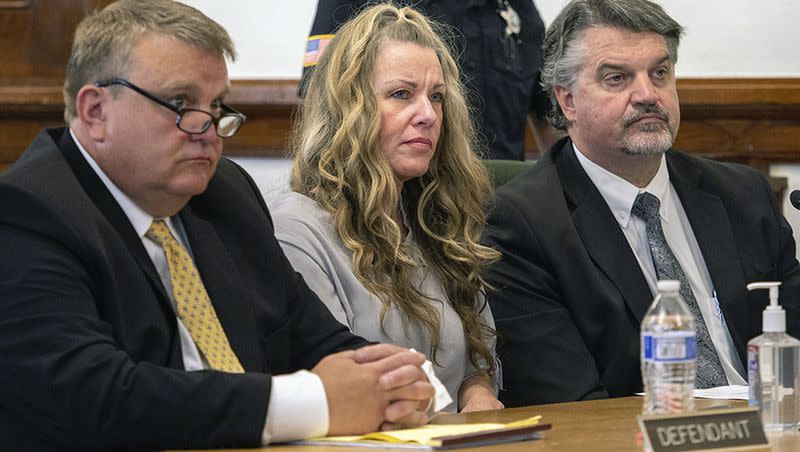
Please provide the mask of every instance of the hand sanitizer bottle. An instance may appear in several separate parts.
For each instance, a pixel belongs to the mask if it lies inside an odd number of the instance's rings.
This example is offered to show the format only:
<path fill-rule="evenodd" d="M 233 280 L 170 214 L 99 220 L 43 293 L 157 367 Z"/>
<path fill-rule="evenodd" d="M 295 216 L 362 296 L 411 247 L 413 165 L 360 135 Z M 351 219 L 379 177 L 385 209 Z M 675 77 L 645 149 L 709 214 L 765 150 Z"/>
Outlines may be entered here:
<path fill-rule="evenodd" d="M 778 303 L 778 287 L 781 282 L 758 282 L 747 285 L 748 290 L 761 289 L 769 289 L 770 304 L 763 312 L 763 334 L 752 339 L 748 344 L 748 366 L 749 404 L 760 408 L 765 431 L 780 431 L 796 429 L 800 426 L 800 341 L 786 334 L 786 313 Z"/>

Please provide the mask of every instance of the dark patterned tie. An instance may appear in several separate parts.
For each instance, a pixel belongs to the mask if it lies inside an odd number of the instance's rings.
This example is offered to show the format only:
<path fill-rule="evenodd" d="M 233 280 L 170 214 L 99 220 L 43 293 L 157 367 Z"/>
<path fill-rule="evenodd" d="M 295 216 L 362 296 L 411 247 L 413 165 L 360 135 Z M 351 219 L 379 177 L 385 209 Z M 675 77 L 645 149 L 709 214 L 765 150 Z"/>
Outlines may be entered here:
<path fill-rule="evenodd" d="M 680 284 L 680 293 L 690 310 L 695 320 L 697 341 L 697 388 L 708 388 L 727 385 L 727 380 L 714 345 L 712 341 L 695 297 L 684 272 L 667 243 L 662 227 L 659 212 L 660 202 L 656 196 L 644 191 L 637 196 L 632 209 L 632 214 L 646 221 L 646 232 L 658 280 L 678 280 Z"/>

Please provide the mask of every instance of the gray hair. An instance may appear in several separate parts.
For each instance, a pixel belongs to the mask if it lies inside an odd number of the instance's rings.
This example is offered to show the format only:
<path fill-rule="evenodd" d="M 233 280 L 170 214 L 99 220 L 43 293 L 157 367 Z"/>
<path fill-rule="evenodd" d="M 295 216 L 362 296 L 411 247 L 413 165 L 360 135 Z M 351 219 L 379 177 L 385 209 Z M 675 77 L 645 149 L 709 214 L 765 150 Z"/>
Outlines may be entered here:
<path fill-rule="evenodd" d="M 78 91 L 87 84 L 116 77 L 124 77 L 129 68 L 131 52 L 142 37 L 149 33 L 157 33 L 172 37 L 215 55 L 235 61 L 236 53 L 232 40 L 224 28 L 195 8 L 172 0 L 119 0 L 101 10 L 95 11 L 82 21 L 76 29 L 71 55 L 67 65 L 64 91 L 65 111 L 64 116 L 67 123 L 77 116 L 75 103 Z"/>
<path fill-rule="evenodd" d="M 548 119 L 556 129 L 566 130 L 569 124 L 555 96 L 555 86 L 561 86 L 573 89 L 585 55 L 585 43 L 578 38 L 584 30 L 597 27 L 609 27 L 638 32 L 655 32 L 664 38 L 672 65 L 677 63 L 679 42 L 684 28 L 670 17 L 661 6 L 646 0 L 572 0 L 564 8 L 547 29 L 542 47 L 543 65 L 541 72 L 541 83 L 544 90 L 549 94 L 552 106 Z"/>

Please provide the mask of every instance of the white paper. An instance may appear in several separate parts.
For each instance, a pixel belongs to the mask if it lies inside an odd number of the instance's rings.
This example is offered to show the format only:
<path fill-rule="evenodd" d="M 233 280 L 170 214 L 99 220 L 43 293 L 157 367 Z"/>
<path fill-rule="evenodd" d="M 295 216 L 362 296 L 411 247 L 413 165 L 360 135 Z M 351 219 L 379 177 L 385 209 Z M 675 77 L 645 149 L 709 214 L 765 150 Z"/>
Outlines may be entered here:
<path fill-rule="evenodd" d="M 720 399 L 737 400 L 749 400 L 748 386 L 742 385 L 729 385 L 727 386 L 723 386 L 706 389 L 694 389 L 694 398 Z"/>
<path fill-rule="evenodd" d="M 435 375 L 432 363 L 427 359 L 422 366 L 422 369 L 426 375 L 429 381 L 433 386 L 435 390 L 435 395 L 433 401 L 433 411 L 438 412 L 442 410 L 453 401 L 446 388 Z"/>

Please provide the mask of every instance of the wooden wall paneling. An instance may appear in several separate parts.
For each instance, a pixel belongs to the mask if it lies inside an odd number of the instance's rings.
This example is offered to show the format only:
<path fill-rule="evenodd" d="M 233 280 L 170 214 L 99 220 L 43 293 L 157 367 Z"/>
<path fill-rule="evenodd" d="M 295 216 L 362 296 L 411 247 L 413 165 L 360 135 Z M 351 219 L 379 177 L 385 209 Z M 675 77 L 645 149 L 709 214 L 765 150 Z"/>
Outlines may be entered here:
<path fill-rule="evenodd" d="M 277 157 L 285 156 L 295 113 L 300 100 L 297 95 L 297 80 L 233 80 L 231 93 L 225 98 L 227 102 L 249 117 L 238 134 L 225 142 L 225 153 L 229 155 Z"/>
<path fill-rule="evenodd" d="M 31 63 L 29 57 L 31 47 L 32 27 L 31 10 L 27 4 L 15 4 L 18 2 L 0 2 L 0 83 L 4 80 L 19 78 L 31 75 Z"/>
<path fill-rule="evenodd" d="M 34 47 L 31 56 L 31 60 L 34 76 L 52 78 L 63 79 L 65 72 L 65 66 L 70 54 L 75 29 L 82 19 L 96 9 L 100 9 L 114 1 L 112 0 L 34 0 L 32 6 L 32 40 Z"/>
<path fill-rule="evenodd" d="M 69 56 L 74 31 L 80 21 L 92 11 L 111 3 L 113 0 L 42 0 L 8 1 L 0 0 L 0 64 L 0 84 L 4 85 L 52 83 L 63 79 L 65 66 Z"/>
<path fill-rule="evenodd" d="M 678 85 L 681 104 L 682 120 L 676 143 L 677 148 L 716 159 L 743 163 L 767 171 L 771 162 L 800 162 L 800 79 L 695 79 L 679 81 Z"/>
<path fill-rule="evenodd" d="M 31 143 L 33 139 L 43 127 L 53 127 L 63 124 L 63 120 L 60 112 L 46 116 L 39 115 L 32 119 L 27 118 L 9 119 L 0 117 L 0 144 L 0 172 L 4 171 L 10 165 L 24 152 Z"/>
<path fill-rule="evenodd" d="M 694 106 L 709 105 L 724 106 L 739 105 L 758 106 L 765 109 L 771 108 L 778 110 L 800 106 L 800 78 L 711 78 L 707 79 L 679 79 L 677 83 L 681 106 Z"/>
<path fill-rule="evenodd" d="M 675 147 L 690 152 L 721 160 L 742 159 L 764 160 L 779 162 L 800 162 L 800 119 L 770 120 L 736 119 L 684 119 L 681 124 Z"/>
<path fill-rule="evenodd" d="M 0 172 L 21 154 L 41 128 L 63 124 L 63 100 L 61 91 L 66 63 L 69 57 L 73 33 L 78 23 L 93 10 L 109 4 L 114 0 L 32 0 L 16 1 L 0 0 Z"/>
<path fill-rule="evenodd" d="M 72 40 L 75 29 L 80 20 L 91 12 L 91 2 L 87 0 L 60 0 L 57 7 L 51 2 L 36 0 L 32 7 L 32 41 L 33 45 L 30 56 L 33 76 L 57 79 L 63 79 L 65 72 L 65 65 L 70 53 Z"/>
<path fill-rule="evenodd" d="M 678 82 L 682 121 L 676 143 L 676 148 L 721 160 L 745 163 L 765 171 L 770 162 L 800 162 L 800 79 L 686 79 Z M 226 142 L 226 155 L 269 156 L 285 156 L 294 115 L 299 101 L 296 95 L 296 80 L 233 80 L 231 93 L 225 100 L 247 115 L 248 119 L 239 134 Z M 0 129 L 11 127 L 5 118 L 14 118 L 22 111 L 31 122 L 40 115 L 42 126 L 60 120 L 60 113 L 63 108 L 59 84 L 49 86 L 0 86 Z M 0 158 L 6 163 L 12 161 L 24 148 L 0 141 Z M 12 135 L 27 143 L 34 135 L 33 126 L 17 124 L 19 130 Z M 9 132 L 0 131 L 0 138 L 12 136 Z"/>
<path fill-rule="evenodd" d="M 281 157 L 286 156 L 290 131 L 293 123 L 294 107 L 286 107 L 278 109 L 255 111 L 244 106 L 239 110 L 249 117 L 237 135 L 225 141 L 225 155 L 248 156 Z"/>
<path fill-rule="evenodd" d="M 40 86 L 11 86 L 0 84 L 0 172 L 6 169 L 28 146 L 37 133 L 43 128 L 63 125 L 63 99 L 60 85 Z"/>

